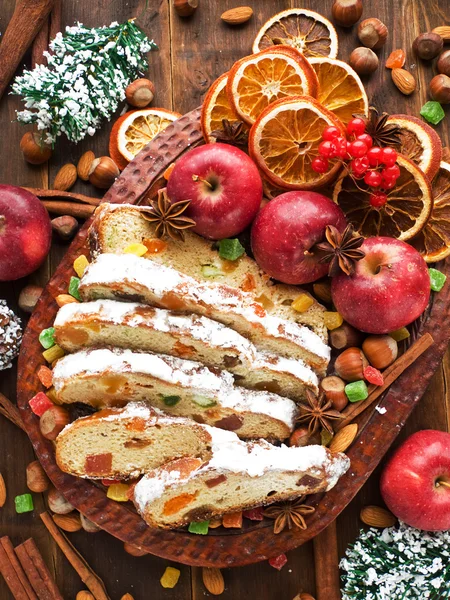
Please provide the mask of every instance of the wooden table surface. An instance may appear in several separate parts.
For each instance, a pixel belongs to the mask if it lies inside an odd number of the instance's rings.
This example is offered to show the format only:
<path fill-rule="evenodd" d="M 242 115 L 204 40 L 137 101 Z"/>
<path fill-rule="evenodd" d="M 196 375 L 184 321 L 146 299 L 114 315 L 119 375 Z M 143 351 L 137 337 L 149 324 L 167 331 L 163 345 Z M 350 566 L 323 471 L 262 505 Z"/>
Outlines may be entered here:
<path fill-rule="evenodd" d="M 251 52 L 251 44 L 259 26 L 275 13 L 294 5 L 314 9 L 331 19 L 331 0 L 312 1 L 280 0 L 247 0 L 255 15 L 247 24 L 237 27 L 226 26 L 220 19 L 221 12 L 240 4 L 239 0 L 199 0 L 200 6 L 192 18 L 180 19 L 170 6 L 170 0 L 63 0 L 63 26 L 79 21 L 90 26 L 97 26 L 138 16 L 138 23 L 157 43 L 160 49 L 149 54 L 149 75 L 156 87 L 154 105 L 184 113 L 200 105 L 211 82 L 242 56 Z M 378 17 L 389 27 L 389 40 L 380 53 L 380 69 L 366 82 L 370 102 L 380 109 L 393 113 L 405 112 L 416 116 L 427 97 L 427 84 L 434 74 L 431 66 L 416 65 L 411 50 L 412 41 L 420 33 L 450 22 L 450 0 L 364 0 L 364 17 Z M 82 531 L 69 536 L 72 542 L 104 580 L 111 598 L 117 600 L 128 591 L 137 600 L 178 600 L 199 599 L 210 595 L 203 586 L 200 569 L 180 566 L 181 576 L 178 585 L 172 590 L 164 590 L 158 581 L 169 563 L 152 555 L 135 559 L 124 552 L 122 543 L 105 533 L 89 534 Z M 32 535 L 54 574 L 65 599 L 72 600 L 84 585 L 55 545 L 37 516 L 45 508 L 44 497 L 34 493 L 35 512 L 17 516 L 14 509 L 14 496 L 27 492 L 24 469 L 33 458 L 33 452 L 25 434 L 0 416 L 0 471 L 5 478 L 8 495 L 7 504 L 0 511 L 0 535 L 9 535 L 16 545 Z M 25 130 L 13 121 L 21 102 L 15 97 L 5 95 L 0 104 L 0 137 L 1 143 L 0 182 L 35 187 L 47 187 L 63 164 L 77 161 L 84 151 L 92 149 L 98 157 L 107 153 L 110 124 L 105 123 L 104 129 L 76 146 L 60 140 L 48 166 L 32 168 L 24 162 L 19 149 L 19 141 Z M 288 563 L 280 573 L 265 563 L 238 569 L 224 571 L 225 585 L 224 600 L 248 597 L 260 600 L 290 600 L 301 591 L 315 593 L 315 571 L 322 566 L 314 564 L 313 544 L 309 543 L 288 554 Z M 399 437 L 398 441 L 415 431 L 426 428 L 449 430 L 450 404 L 447 392 L 450 367 L 448 352 L 444 362 L 436 374 L 430 387 Z M 354 540 L 361 525 L 358 517 L 361 506 L 380 503 L 378 470 L 337 521 L 339 556 L 343 555 L 348 543 Z M 393 48 L 404 48 L 407 53 L 406 67 L 416 74 L 419 88 L 411 97 L 402 96 L 395 88 L 383 63 Z M 66 246 L 55 240 L 48 261 L 28 279 L 0 285 L 0 298 L 6 298 L 12 309 L 17 309 L 17 298 L 22 287 L 29 282 L 44 285 L 64 254 Z M 353 48 L 358 45 L 355 28 L 349 30 L 339 29 L 339 58 L 347 60 Z M 15 400 L 15 369 L 0 372 L 0 391 Z M 0 31 L 4 33 L 16 0 L 0 0 Z M 444 143 L 448 143 L 448 118 L 437 129 Z M 78 182 L 73 190 L 94 195 L 92 186 Z M 6 600 L 11 597 L 2 579 L 0 580 L 0 599 Z"/>

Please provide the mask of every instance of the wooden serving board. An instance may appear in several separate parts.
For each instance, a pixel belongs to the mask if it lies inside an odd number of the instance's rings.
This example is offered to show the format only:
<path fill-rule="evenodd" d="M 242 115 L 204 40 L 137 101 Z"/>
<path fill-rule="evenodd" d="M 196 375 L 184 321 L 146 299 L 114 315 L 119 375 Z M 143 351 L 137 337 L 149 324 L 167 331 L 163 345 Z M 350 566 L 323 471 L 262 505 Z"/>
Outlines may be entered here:
<path fill-rule="evenodd" d="M 19 357 L 18 380 L 18 403 L 25 426 L 37 456 L 53 483 L 78 510 L 109 533 L 126 542 L 140 547 L 152 554 L 192 566 L 226 567 L 247 565 L 279 555 L 308 541 L 329 525 L 354 497 L 373 471 L 400 431 L 410 413 L 423 394 L 442 358 L 450 339 L 449 317 L 450 313 L 450 259 L 437 266 L 447 275 L 448 281 L 440 294 L 433 294 L 428 309 L 413 329 L 418 336 L 428 331 L 436 341 L 390 388 L 379 404 L 387 409 L 384 415 L 371 407 L 359 417 L 360 434 L 347 453 L 351 461 L 350 469 L 330 492 L 309 497 L 308 502 L 316 507 L 316 512 L 307 520 L 308 528 L 304 530 L 295 529 L 274 535 L 272 521 L 252 522 L 246 521 L 242 530 L 213 530 L 206 536 L 194 535 L 184 531 L 162 531 L 149 528 L 131 507 L 108 499 L 104 490 L 92 482 L 65 474 L 56 466 L 53 443 L 42 436 L 39 427 L 39 418 L 29 409 L 28 400 L 43 389 L 37 376 L 38 367 L 45 363 L 38 337 L 42 329 L 51 326 L 58 309 L 54 298 L 61 293 L 66 293 L 74 259 L 82 253 L 88 255 L 87 235 L 89 220 L 79 232 L 41 296 L 25 332 Z M 196 109 L 172 124 L 148 145 L 124 171 L 104 197 L 105 201 L 116 203 L 137 203 L 158 186 L 165 169 L 183 153 L 193 146 L 203 143 L 199 122 L 200 110 Z"/>

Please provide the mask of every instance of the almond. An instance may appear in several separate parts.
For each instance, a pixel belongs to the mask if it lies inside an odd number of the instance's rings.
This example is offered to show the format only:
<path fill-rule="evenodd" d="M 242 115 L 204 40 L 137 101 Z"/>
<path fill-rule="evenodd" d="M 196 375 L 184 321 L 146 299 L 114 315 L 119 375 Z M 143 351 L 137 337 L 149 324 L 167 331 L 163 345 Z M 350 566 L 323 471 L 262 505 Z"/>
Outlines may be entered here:
<path fill-rule="evenodd" d="M 124 595 L 121 598 L 121 600 L 134 600 L 133 596 L 130 594 L 128 593 Z"/>
<path fill-rule="evenodd" d="M 80 517 L 78 513 L 70 513 L 72 514 L 62 515 L 56 514 L 52 515 L 55 523 L 58 527 L 64 531 L 69 532 L 74 532 L 79 531 L 82 527 Z"/>
<path fill-rule="evenodd" d="M 383 508 L 376 506 L 366 506 L 361 510 L 360 514 L 360 518 L 362 522 L 371 527 L 383 528 L 394 526 L 397 520 L 395 516 L 389 511 Z"/>
<path fill-rule="evenodd" d="M 77 593 L 76 600 L 95 600 L 93 595 L 88 591 L 84 590 L 83 590 Z"/>
<path fill-rule="evenodd" d="M 253 11 L 251 7 L 245 6 L 241 6 L 226 11 L 221 15 L 221 19 L 226 23 L 230 25 L 238 25 L 246 22 L 253 16 Z"/>
<path fill-rule="evenodd" d="M 1 473 L 0 474 L 0 508 L 3 507 L 6 501 L 6 487 L 4 479 Z"/>
<path fill-rule="evenodd" d="M 86 151 L 81 157 L 78 162 L 77 167 L 77 172 L 79 177 L 84 181 L 89 181 L 89 174 L 92 163 L 95 159 L 95 154 L 91 151 Z"/>
<path fill-rule="evenodd" d="M 349 424 L 337 433 L 332 440 L 329 446 L 329 450 L 333 452 L 345 452 L 353 442 L 357 434 L 358 430 L 358 424 Z"/>
<path fill-rule="evenodd" d="M 416 88 L 416 81 L 413 75 L 407 71 L 399 68 L 396 68 L 391 71 L 393 81 L 399 91 L 405 95 L 409 95 L 413 93 Z"/>
<path fill-rule="evenodd" d="M 439 26 L 433 29 L 432 32 L 438 35 L 446 42 L 450 41 L 450 26 L 446 25 L 447 26 Z"/>
<path fill-rule="evenodd" d="M 67 304 L 72 303 L 78 303 L 79 301 L 75 298 L 72 296 L 68 294 L 59 294 L 55 299 L 56 302 L 59 307 L 61 307 Z"/>
<path fill-rule="evenodd" d="M 32 462 L 27 466 L 26 470 L 26 474 L 27 486 L 32 492 L 39 493 L 46 491 L 49 487 L 50 483 L 48 478 L 45 472 L 38 460 Z"/>
<path fill-rule="evenodd" d="M 54 180 L 53 187 L 54 190 L 64 191 L 68 191 L 75 183 L 77 178 L 77 171 L 76 166 L 70 163 L 66 163 L 58 172 Z"/>
<path fill-rule="evenodd" d="M 207 590 L 213 595 L 221 595 L 224 591 L 224 581 L 223 576 L 219 568 L 208 568 L 204 567 L 202 570 L 202 576 L 203 582 Z"/>

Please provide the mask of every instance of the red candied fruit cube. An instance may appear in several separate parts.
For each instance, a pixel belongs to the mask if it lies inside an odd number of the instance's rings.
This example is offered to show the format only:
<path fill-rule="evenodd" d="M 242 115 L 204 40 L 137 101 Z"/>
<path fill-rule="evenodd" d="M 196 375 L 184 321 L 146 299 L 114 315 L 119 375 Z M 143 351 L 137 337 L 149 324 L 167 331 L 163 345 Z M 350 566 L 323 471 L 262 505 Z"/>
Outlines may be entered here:
<path fill-rule="evenodd" d="M 102 485 L 103 485 L 106 487 L 108 487 L 115 484 L 121 483 L 124 481 L 117 479 L 106 479 L 106 478 L 101 480 Z"/>
<path fill-rule="evenodd" d="M 40 417 L 50 408 L 55 405 L 53 403 L 45 393 L 40 392 L 33 397 L 33 398 L 29 400 L 29 405 L 31 409 L 34 414 Z"/>
<path fill-rule="evenodd" d="M 384 384 L 384 378 L 381 372 L 377 369 L 371 366 L 369 366 L 364 369 L 363 374 L 364 378 L 370 383 L 377 386 L 380 386 Z"/>
<path fill-rule="evenodd" d="M 263 512 L 263 507 L 258 507 L 253 509 L 242 512 L 244 517 L 254 521 L 261 521 L 264 519 Z"/>
<path fill-rule="evenodd" d="M 280 554 L 280 555 L 274 558 L 270 559 L 268 561 L 270 565 L 280 571 L 287 562 L 287 558 L 285 554 Z"/>

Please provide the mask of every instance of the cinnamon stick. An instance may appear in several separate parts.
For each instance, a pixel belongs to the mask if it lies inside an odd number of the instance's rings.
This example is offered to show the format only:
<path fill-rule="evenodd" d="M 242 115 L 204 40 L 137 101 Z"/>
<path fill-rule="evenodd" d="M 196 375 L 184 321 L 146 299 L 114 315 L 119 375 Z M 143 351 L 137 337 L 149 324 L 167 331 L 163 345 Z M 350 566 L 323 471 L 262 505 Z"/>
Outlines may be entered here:
<path fill-rule="evenodd" d="M 334 520 L 331 524 L 313 539 L 315 569 L 316 591 L 316 596 L 317 600 L 340 600 L 341 597 L 340 590 L 339 560 L 338 551 L 336 521 Z"/>
<path fill-rule="evenodd" d="M 4 578 L 12 594 L 16 600 L 38 600 L 14 552 L 14 549 L 10 540 L 6 535 L 0 539 L 0 571 Z"/>
<path fill-rule="evenodd" d="M 50 16 L 49 41 L 52 41 L 56 36 L 56 34 L 62 30 L 62 0 L 54 0 L 54 4 Z"/>
<path fill-rule="evenodd" d="M 10 22 L 4 35 L 0 47 L 0 100 L 9 83 L 25 53 L 43 25 L 53 6 L 54 0 L 18 0 L 16 7 Z"/>
<path fill-rule="evenodd" d="M 384 382 L 382 386 L 369 385 L 369 394 L 366 400 L 350 405 L 342 412 L 344 419 L 340 420 L 335 427 L 336 431 L 340 430 L 349 423 L 382 395 L 403 372 L 420 356 L 434 343 L 431 334 L 427 333 L 422 336 L 401 356 L 383 372 Z"/>
<path fill-rule="evenodd" d="M 103 582 L 95 573 L 85 560 L 74 547 L 61 530 L 56 525 L 47 511 L 39 515 L 44 524 L 55 541 L 83 582 L 93 595 L 96 600 L 110 600 Z"/>
<path fill-rule="evenodd" d="M 15 552 L 25 573 L 39 600 L 64 600 L 51 575 L 33 539 L 30 538 L 15 548 Z"/>
<path fill-rule="evenodd" d="M 53 190 L 40 188 L 33 188 L 21 186 L 26 190 L 32 193 L 40 199 L 45 200 L 45 199 L 52 200 L 64 200 L 68 201 L 79 202 L 95 206 L 97 206 L 104 201 L 100 198 L 95 198 L 84 195 L 71 192 L 66 192 L 57 190 Z"/>
<path fill-rule="evenodd" d="M 19 410 L 16 406 L 1 393 L 0 394 L 0 413 L 18 427 L 25 431 L 25 427 L 21 418 Z"/>
<path fill-rule="evenodd" d="M 34 69 L 36 65 L 45 63 L 43 53 L 48 50 L 49 26 L 50 28 L 49 17 L 44 22 L 41 28 L 35 38 L 33 42 L 32 49 L 32 68 Z"/>
<path fill-rule="evenodd" d="M 71 202 L 55 201 L 46 200 L 41 201 L 49 213 L 53 214 L 62 215 L 67 215 L 72 216 L 76 218 L 85 219 L 89 218 L 93 213 L 96 207 L 91 205 L 80 204 Z"/>

